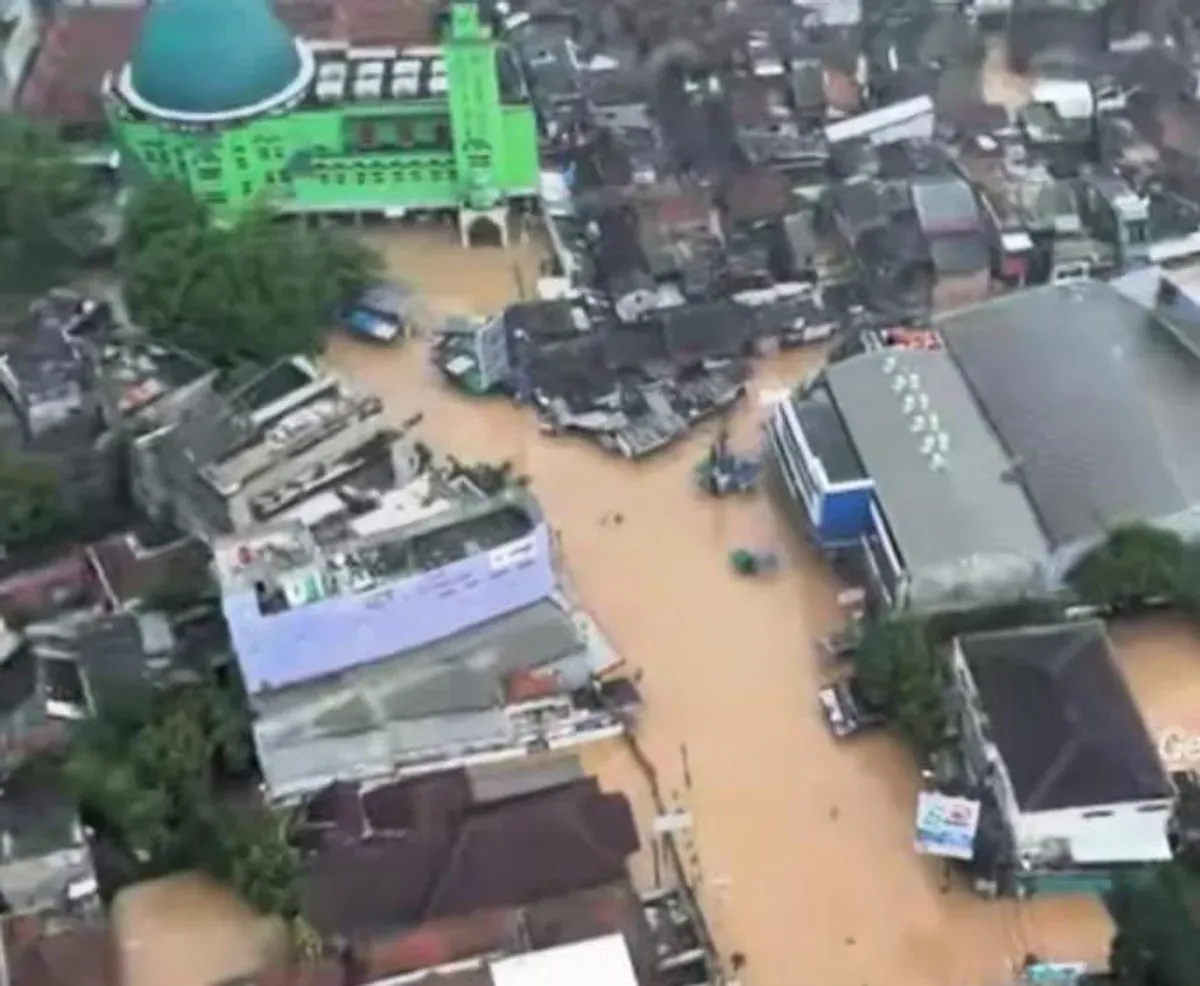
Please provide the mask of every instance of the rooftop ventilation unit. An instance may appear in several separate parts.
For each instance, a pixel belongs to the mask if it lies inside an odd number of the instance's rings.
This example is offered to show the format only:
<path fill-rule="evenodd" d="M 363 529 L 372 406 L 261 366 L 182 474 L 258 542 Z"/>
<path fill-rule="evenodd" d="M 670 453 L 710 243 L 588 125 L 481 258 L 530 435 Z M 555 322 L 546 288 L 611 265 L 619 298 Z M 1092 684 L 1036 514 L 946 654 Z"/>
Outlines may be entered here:
<path fill-rule="evenodd" d="M 909 393 L 904 396 L 902 406 L 905 414 L 911 414 L 916 409 L 918 401 L 916 395 Z"/>
<path fill-rule="evenodd" d="M 930 430 L 936 432 L 941 431 L 941 425 L 939 416 L 935 413 L 929 415 L 929 420 Z"/>
<path fill-rule="evenodd" d="M 909 387 L 915 391 L 919 389 L 920 385 L 920 376 L 914 372 L 909 374 L 907 378 Z"/>
<path fill-rule="evenodd" d="M 937 448 L 940 453 L 944 453 L 949 450 L 950 440 L 948 433 L 944 431 L 937 432 Z"/>
<path fill-rule="evenodd" d="M 919 433 L 924 432 L 927 428 L 927 419 L 922 415 L 917 415 L 912 421 L 911 428 L 914 433 Z"/>
<path fill-rule="evenodd" d="M 930 405 L 930 399 L 926 393 L 923 392 L 918 395 L 918 404 L 922 412 L 928 412 Z"/>
<path fill-rule="evenodd" d="M 897 370 L 898 362 L 896 356 L 893 354 L 888 354 L 883 361 L 882 366 L 885 373 L 889 375 L 893 374 Z"/>
<path fill-rule="evenodd" d="M 897 393 L 903 392 L 907 387 L 907 377 L 901 374 L 898 374 L 893 377 L 892 386 L 892 390 Z"/>
<path fill-rule="evenodd" d="M 930 458 L 930 469 L 936 472 L 945 471 L 948 467 L 948 460 L 941 453 L 934 453 Z"/>
<path fill-rule="evenodd" d="M 923 437 L 921 444 L 921 452 L 926 455 L 930 455 L 934 454 L 936 446 L 936 435 L 928 434 Z"/>

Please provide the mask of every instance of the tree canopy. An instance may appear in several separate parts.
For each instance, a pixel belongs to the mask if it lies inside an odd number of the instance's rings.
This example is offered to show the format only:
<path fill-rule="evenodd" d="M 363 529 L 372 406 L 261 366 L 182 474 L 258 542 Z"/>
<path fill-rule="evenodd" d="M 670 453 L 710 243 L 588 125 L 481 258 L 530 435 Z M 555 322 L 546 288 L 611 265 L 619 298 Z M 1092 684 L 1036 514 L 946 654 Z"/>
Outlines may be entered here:
<path fill-rule="evenodd" d="M 121 249 L 126 301 L 133 319 L 157 337 L 187 349 L 225 368 L 247 363 L 263 366 L 289 354 L 319 352 L 335 311 L 379 276 L 379 258 L 351 237 L 327 226 L 311 229 L 280 219 L 266 210 L 252 210 L 231 226 L 217 225 L 185 187 L 171 183 L 153 183 L 135 191 L 126 216 Z"/>
<path fill-rule="evenodd" d="M 98 709 L 96 717 L 83 724 L 71 746 L 62 771 L 88 818 L 140 863 L 145 876 L 191 868 L 200 869 L 232 885 L 244 899 L 261 910 L 293 920 L 299 912 L 297 860 L 278 821 L 265 810 L 230 804 L 221 789 L 221 777 L 245 774 L 252 762 L 247 713 L 241 697 L 229 688 L 210 684 L 160 691 L 130 692 L 123 702 Z"/>
<path fill-rule="evenodd" d="M 855 670 L 866 697 L 885 711 L 892 723 L 918 754 L 925 755 L 937 748 L 944 739 L 948 722 L 946 699 L 946 664 L 922 622 L 916 620 L 895 619 L 873 621 L 867 624 L 855 655 Z"/>
<path fill-rule="evenodd" d="M 100 229 L 89 214 L 89 207 L 98 200 L 99 186 L 87 168 L 73 161 L 66 147 L 51 130 L 25 118 L 9 114 L 0 114 L 0 292 L 31 295 L 64 280 L 86 259 L 98 242 Z"/>
<path fill-rule="evenodd" d="M 1137 607 L 1155 599 L 1173 601 L 1189 589 L 1183 582 L 1196 570 L 1188 557 L 1196 552 L 1176 534 L 1143 524 L 1131 524 L 1114 529 L 1104 541 L 1081 558 L 1068 575 L 1069 583 L 1085 602 L 1118 609 Z"/>
<path fill-rule="evenodd" d="M 62 521 L 59 499 L 57 477 L 53 469 L 41 463 L 0 453 L 0 544 L 9 548 L 26 544 L 48 537 L 57 530 Z"/>
<path fill-rule="evenodd" d="M 1134 986 L 1200 986 L 1200 881 L 1200 877 L 1176 862 L 1160 867 L 1149 881 L 1119 885 L 1110 898 L 1110 908 L 1117 927 L 1110 950 L 1110 968 L 1118 982 Z"/>

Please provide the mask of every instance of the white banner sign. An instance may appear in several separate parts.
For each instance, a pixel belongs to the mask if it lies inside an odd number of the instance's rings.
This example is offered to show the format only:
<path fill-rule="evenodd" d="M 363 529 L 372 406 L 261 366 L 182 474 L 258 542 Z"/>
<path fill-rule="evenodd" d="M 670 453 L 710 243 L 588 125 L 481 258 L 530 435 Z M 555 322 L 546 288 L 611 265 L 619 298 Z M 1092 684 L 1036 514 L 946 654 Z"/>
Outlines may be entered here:
<path fill-rule="evenodd" d="M 966 860 L 972 859 L 974 854 L 974 842 L 978 827 L 980 814 L 980 805 L 977 801 L 930 792 L 921 792 L 918 797 L 915 848 L 918 853 L 944 858 Z"/>
<path fill-rule="evenodd" d="M 505 544 L 489 552 L 488 558 L 490 569 L 496 571 L 511 569 L 534 557 L 537 552 L 537 542 L 535 536 L 531 535 L 519 540 Z"/>

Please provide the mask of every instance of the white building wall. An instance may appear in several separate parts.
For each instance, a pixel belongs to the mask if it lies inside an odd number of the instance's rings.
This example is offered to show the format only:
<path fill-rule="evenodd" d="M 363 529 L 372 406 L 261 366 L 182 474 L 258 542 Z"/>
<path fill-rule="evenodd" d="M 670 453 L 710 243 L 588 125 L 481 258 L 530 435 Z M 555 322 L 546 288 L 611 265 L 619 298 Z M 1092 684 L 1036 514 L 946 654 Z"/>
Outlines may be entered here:
<path fill-rule="evenodd" d="M 1131 802 L 1019 814 L 1015 820 L 1014 834 L 1019 851 L 1042 855 L 1047 845 L 1065 844 L 1073 860 L 1080 863 L 1107 863 L 1170 859 L 1166 828 L 1170 817 L 1170 800 Z"/>
<path fill-rule="evenodd" d="M 38 44 L 40 33 L 40 20 L 34 0 L 0 0 L 0 110 L 8 108 L 19 89 L 24 76 L 30 65 Z"/>
<path fill-rule="evenodd" d="M 1167 827 L 1171 814 L 1171 801 L 1166 799 L 1108 804 L 1035 812 L 1023 812 L 1020 808 L 1007 770 L 994 743 L 990 739 L 978 695 L 959 647 L 956 641 L 952 659 L 953 671 L 963 703 L 963 729 L 973 770 L 987 772 L 982 761 L 991 764 L 990 785 L 1014 839 L 1018 853 L 1039 861 L 1061 855 L 1064 849 L 1076 863 L 1118 863 L 1168 859 Z"/>
<path fill-rule="evenodd" d="M 927 96 L 919 96 L 832 123 L 825 128 L 826 137 L 831 145 L 856 140 L 869 140 L 875 147 L 906 140 L 932 140 L 936 117 L 936 111 L 932 100 Z"/>

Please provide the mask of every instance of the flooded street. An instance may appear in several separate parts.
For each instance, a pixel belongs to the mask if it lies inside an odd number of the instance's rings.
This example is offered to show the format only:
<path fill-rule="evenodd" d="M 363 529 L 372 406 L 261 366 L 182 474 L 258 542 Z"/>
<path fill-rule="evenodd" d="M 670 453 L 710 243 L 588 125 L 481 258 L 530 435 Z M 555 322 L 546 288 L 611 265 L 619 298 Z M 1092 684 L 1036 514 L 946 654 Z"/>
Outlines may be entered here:
<path fill-rule="evenodd" d="M 1007 38 L 999 34 L 992 34 L 986 38 L 986 52 L 982 76 L 983 99 L 987 103 L 1004 107 L 1010 111 L 1020 108 L 1029 101 L 1032 87 L 1029 79 L 1012 71 L 1008 66 Z"/>
<path fill-rule="evenodd" d="M 199 874 L 185 872 L 128 887 L 117 896 L 112 913 L 122 983 L 126 986 L 208 986 L 238 980 L 269 963 L 278 962 L 286 953 L 286 933 L 278 920 L 258 916 L 228 889 Z"/>
<path fill-rule="evenodd" d="M 815 690 L 820 674 L 811 641 L 836 621 L 833 586 L 818 561 L 794 542 L 764 499 L 706 501 L 692 487 L 691 469 L 703 452 L 712 427 L 649 462 L 631 465 L 574 440 L 539 436 L 532 415 L 501 400 L 474 400 L 454 394 L 428 367 L 421 340 L 384 350 L 338 338 L 328 356 L 338 370 L 384 397 L 395 421 L 424 411 L 423 435 L 438 451 L 469 459 L 512 459 L 518 472 L 527 474 L 553 524 L 561 528 L 569 586 L 621 650 L 629 667 L 642 669 L 647 708 L 640 738 L 660 771 L 664 793 L 694 814 L 694 863 L 711 923 L 724 953 L 743 952 L 747 986 L 795 986 L 809 981 L 841 986 L 1002 986 L 1027 952 L 1049 959 L 1102 961 L 1107 953 L 1109 924 L 1098 902 L 1086 898 L 992 903 L 943 887 L 941 867 L 912 853 L 916 769 L 899 746 L 883 735 L 840 745 L 829 738 L 816 710 Z M 386 252 L 393 275 L 421 287 L 437 310 L 490 312 L 514 296 L 518 278 L 532 290 L 540 257 L 535 247 L 462 253 L 449 229 L 374 235 Z M 585 760 L 609 788 L 626 788 L 638 810 L 646 838 L 652 811 L 640 777 L 621 746 L 589 749 Z M 787 559 L 778 576 L 760 581 L 740 579 L 731 573 L 726 554 L 736 546 L 775 547 Z M 758 365 L 756 386 L 767 391 L 791 385 L 817 362 L 817 353 L 787 355 Z M 739 411 L 734 438 L 743 448 L 757 442 L 762 411 L 756 396 Z"/>

